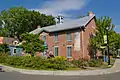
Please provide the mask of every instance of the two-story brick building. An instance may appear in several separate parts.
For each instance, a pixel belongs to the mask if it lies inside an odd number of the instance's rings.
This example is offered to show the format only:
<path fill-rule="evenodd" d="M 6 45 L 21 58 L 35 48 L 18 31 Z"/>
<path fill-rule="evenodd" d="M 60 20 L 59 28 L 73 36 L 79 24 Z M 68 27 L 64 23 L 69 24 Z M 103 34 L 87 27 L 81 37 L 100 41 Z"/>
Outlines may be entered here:
<path fill-rule="evenodd" d="M 29 33 L 35 34 L 39 34 L 41 39 L 45 41 L 48 46 L 48 50 L 53 52 L 55 56 L 64 56 L 71 59 L 71 58 L 76 59 L 81 58 L 85 58 L 89 59 L 90 57 L 88 49 L 88 47 L 90 35 L 94 33 L 96 27 L 95 20 L 95 13 L 94 15 L 91 11 L 89 14 L 90 15 L 79 19 L 70 21 L 65 23 L 65 22 L 61 24 L 58 24 L 54 25 L 41 28 L 38 28 L 31 32 Z"/>

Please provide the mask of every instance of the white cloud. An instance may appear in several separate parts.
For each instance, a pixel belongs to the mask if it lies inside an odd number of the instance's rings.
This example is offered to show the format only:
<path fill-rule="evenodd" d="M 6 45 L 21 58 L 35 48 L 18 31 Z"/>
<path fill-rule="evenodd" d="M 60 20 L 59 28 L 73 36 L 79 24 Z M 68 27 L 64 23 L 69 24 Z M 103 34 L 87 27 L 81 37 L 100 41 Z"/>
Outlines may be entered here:
<path fill-rule="evenodd" d="M 40 9 L 33 9 L 39 11 L 42 13 L 49 15 L 58 16 L 56 15 L 60 14 L 66 17 L 70 17 L 71 15 L 72 14 L 68 14 L 64 12 L 74 10 L 79 10 L 83 8 L 86 4 L 86 1 L 88 0 L 52 0 L 44 2 L 42 6 L 41 5 Z"/>

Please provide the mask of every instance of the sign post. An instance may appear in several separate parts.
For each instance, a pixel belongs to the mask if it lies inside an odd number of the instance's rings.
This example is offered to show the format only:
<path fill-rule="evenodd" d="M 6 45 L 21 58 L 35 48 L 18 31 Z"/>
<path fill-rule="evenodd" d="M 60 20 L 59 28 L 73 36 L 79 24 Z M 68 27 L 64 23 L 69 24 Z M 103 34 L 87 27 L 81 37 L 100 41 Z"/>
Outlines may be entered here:
<path fill-rule="evenodd" d="M 107 44 L 107 35 L 102 36 L 104 37 L 104 43 Z"/>
<path fill-rule="evenodd" d="M 105 54 L 105 50 L 106 46 L 101 46 L 99 47 L 103 50 L 104 56 L 104 62 L 108 61 L 107 60 L 107 58 Z"/>

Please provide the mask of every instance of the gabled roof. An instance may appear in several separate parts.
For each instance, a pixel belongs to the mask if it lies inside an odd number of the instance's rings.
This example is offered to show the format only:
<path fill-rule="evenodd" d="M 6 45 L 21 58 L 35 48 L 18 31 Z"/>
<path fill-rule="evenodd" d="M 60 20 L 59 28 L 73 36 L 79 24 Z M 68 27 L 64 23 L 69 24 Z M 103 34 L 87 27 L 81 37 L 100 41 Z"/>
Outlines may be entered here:
<path fill-rule="evenodd" d="M 83 27 L 85 27 L 89 22 L 91 20 L 95 17 L 94 13 L 92 16 L 87 16 L 79 19 L 73 20 L 70 21 L 65 23 L 59 24 L 54 25 L 41 28 L 38 28 L 30 32 L 32 34 L 38 34 L 42 32 L 43 31 L 49 32 L 53 32 L 65 30 L 73 29 Z"/>
<path fill-rule="evenodd" d="M 3 38 L 3 43 L 11 45 L 13 45 L 14 40 L 15 41 L 18 41 L 19 43 L 19 40 L 15 38 L 5 37 L 0 37 L 1 38 Z"/>

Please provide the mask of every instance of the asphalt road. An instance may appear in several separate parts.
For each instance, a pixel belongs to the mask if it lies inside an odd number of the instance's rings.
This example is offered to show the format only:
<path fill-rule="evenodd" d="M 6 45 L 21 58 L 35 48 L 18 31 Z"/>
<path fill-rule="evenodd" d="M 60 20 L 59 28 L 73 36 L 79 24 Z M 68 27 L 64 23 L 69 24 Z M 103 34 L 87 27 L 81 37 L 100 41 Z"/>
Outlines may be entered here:
<path fill-rule="evenodd" d="M 26 75 L 15 72 L 0 72 L 0 80 L 120 80 L 120 73 L 111 74 L 107 75 L 93 76 L 47 76 L 33 75 Z"/>

